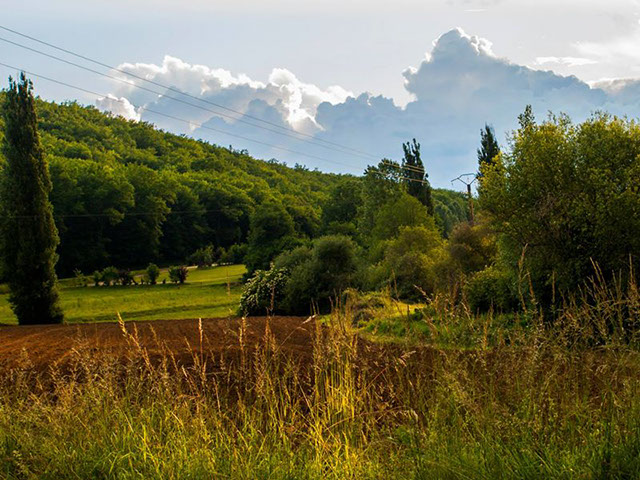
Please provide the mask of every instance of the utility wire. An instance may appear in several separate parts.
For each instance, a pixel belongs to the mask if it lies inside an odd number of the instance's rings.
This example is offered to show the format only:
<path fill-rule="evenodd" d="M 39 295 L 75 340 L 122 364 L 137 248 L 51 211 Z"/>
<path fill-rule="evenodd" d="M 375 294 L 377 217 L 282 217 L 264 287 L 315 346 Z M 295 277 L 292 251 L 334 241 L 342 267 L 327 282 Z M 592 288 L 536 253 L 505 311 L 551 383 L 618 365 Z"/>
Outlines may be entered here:
<path fill-rule="evenodd" d="M 53 59 L 120 82 L 164 97 L 197 108 L 259 128 L 278 134 L 283 135 L 318 146 L 342 153 L 378 159 L 375 155 L 307 134 L 295 130 L 224 106 L 196 96 L 192 95 L 124 70 L 109 65 L 91 58 L 74 52 L 6 27 L 0 25 L 0 29 L 7 31 L 55 49 L 112 70 L 138 79 L 190 98 L 209 104 L 247 118 L 262 122 L 297 135 L 310 138 L 311 140 L 300 138 L 287 133 L 277 131 L 219 112 L 170 96 L 160 92 L 143 87 L 127 80 L 109 75 L 24 45 L 2 38 L 0 40 Z M 381 163 L 397 168 L 409 170 L 419 173 L 425 172 L 418 167 L 407 165 L 396 165 L 382 159 Z M 332 145 L 351 152 L 339 150 L 326 146 Z M 321 142 L 328 145 L 317 143 Z"/>
<path fill-rule="evenodd" d="M 167 95 L 164 93 L 138 85 L 134 82 L 98 71 L 53 55 L 41 51 L 0 37 L 0 41 L 8 43 L 55 60 L 107 78 L 154 94 L 166 99 L 171 100 L 227 118 L 236 121 L 280 135 L 288 137 L 330 150 L 345 154 L 363 156 L 359 154 L 355 154 L 333 148 L 333 147 L 305 139 L 296 137 L 286 132 L 280 131 L 259 125 L 224 113 L 218 112 L 209 108 Z"/>
<path fill-rule="evenodd" d="M 307 137 L 327 144 L 332 145 L 376 159 L 375 155 L 330 141 L 322 139 L 318 139 L 312 135 L 297 131 L 293 129 L 227 107 L 223 105 L 180 91 L 171 87 L 127 71 L 118 68 L 53 44 L 22 33 L 4 26 L 0 25 L 0 29 L 4 30 L 63 52 L 92 63 L 146 82 L 191 98 L 196 100 L 201 101 L 244 117 L 252 119 L 295 134 L 296 135 Z"/>
<path fill-rule="evenodd" d="M 210 130 L 227 135 L 273 148 L 304 156 L 322 161 L 348 167 L 352 169 L 355 168 L 350 165 L 309 154 L 289 149 L 285 147 L 279 146 L 235 134 L 178 117 L 146 108 L 137 106 L 130 103 L 129 104 L 142 110 L 191 125 Z M 55 79 L 0 62 L 0 65 L 13 70 L 20 70 L 34 77 L 45 80 L 95 96 L 103 99 L 106 95 L 80 87 Z M 424 184 L 429 183 L 425 180 L 415 179 L 409 177 L 397 176 L 396 179 L 416 182 Z M 113 98 L 111 99 L 124 104 L 124 100 Z"/>

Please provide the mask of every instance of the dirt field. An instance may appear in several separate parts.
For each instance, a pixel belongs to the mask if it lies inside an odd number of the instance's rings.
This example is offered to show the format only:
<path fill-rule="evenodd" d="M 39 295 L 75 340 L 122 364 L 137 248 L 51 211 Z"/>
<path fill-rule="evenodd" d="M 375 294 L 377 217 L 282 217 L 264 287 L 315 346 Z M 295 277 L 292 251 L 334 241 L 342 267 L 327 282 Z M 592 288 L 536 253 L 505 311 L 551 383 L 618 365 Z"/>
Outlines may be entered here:
<path fill-rule="evenodd" d="M 113 323 L 30 326 L 0 326 L 0 366 L 10 368 L 24 362 L 25 352 L 34 368 L 41 371 L 55 365 L 63 366 L 77 350 L 124 356 L 132 349 L 119 324 Z M 162 356 L 168 350 L 182 363 L 188 363 L 194 353 L 200 352 L 200 335 L 198 320 L 183 320 L 161 320 L 145 322 L 126 322 L 126 330 L 132 334 L 136 331 L 140 346 L 146 349 L 152 359 Z M 246 320 L 245 344 L 247 349 L 255 348 L 264 337 L 267 320 L 278 348 L 284 353 L 308 362 L 312 354 L 312 337 L 315 327 L 314 322 L 303 317 L 254 317 Z M 237 318 L 212 318 L 202 320 L 203 340 L 203 350 L 207 356 L 215 357 L 221 354 L 233 354 L 240 350 L 240 338 L 241 320 Z"/>

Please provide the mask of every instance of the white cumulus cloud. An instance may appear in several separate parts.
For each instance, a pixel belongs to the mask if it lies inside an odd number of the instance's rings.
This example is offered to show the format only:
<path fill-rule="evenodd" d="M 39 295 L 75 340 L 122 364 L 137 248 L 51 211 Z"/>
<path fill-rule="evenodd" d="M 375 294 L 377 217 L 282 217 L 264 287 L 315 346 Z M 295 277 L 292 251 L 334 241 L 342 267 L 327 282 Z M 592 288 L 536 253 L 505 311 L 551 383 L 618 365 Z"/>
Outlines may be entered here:
<path fill-rule="evenodd" d="M 123 97 L 117 97 L 110 94 L 105 97 L 98 98 L 96 101 L 96 106 L 103 111 L 108 111 L 117 116 L 121 116 L 129 120 L 140 120 L 140 114 L 137 112 L 135 107 L 131 104 L 127 98 Z"/>
<path fill-rule="evenodd" d="M 359 172 L 382 157 L 400 159 L 402 143 L 415 137 L 422 145 L 423 155 L 432 183 L 437 186 L 450 186 L 450 179 L 476 169 L 479 132 L 486 122 L 493 125 L 504 144 L 506 133 L 516 127 L 518 114 L 530 103 L 538 117 L 545 117 L 548 111 L 568 113 L 576 122 L 582 120 L 594 111 L 605 109 L 617 114 L 637 115 L 640 102 L 640 81 L 632 79 L 604 81 L 588 84 L 573 76 L 565 76 L 516 64 L 495 54 L 489 40 L 467 34 L 459 27 L 440 36 L 420 64 L 403 71 L 405 87 L 414 99 L 401 108 L 390 98 L 362 93 L 356 95 L 339 86 L 320 87 L 303 81 L 286 68 L 274 68 L 266 80 L 258 80 L 223 69 L 191 64 L 170 56 L 165 57 L 161 65 L 147 64 L 121 64 L 119 68 L 171 88 L 167 90 L 156 86 L 144 85 L 157 93 L 144 92 L 126 84 L 116 84 L 114 95 L 100 100 L 99 107 L 130 118 L 141 118 L 173 131 L 185 133 L 220 144 L 243 148 L 258 156 L 302 163 L 325 170 Z M 536 64 L 576 66 L 591 64 L 600 60 L 593 50 L 579 57 L 538 57 Z M 188 120 L 190 125 L 161 117 L 146 110 L 136 110 L 133 104 Z M 342 151 L 336 151 L 326 141 L 373 155 L 365 158 Z M 214 106 L 220 105 L 251 116 L 238 120 L 239 116 Z M 313 139 L 295 140 L 295 132 L 313 135 Z M 177 92 L 184 92 L 208 103 L 182 96 Z M 184 103 L 177 102 L 169 97 L 180 98 Z M 281 150 L 265 144 L 279 145 Z M 128 99 L 127 104 L 115 100 Z M 220 132 L 234 133 L 235 137 Z M 260 123 L 256 117 L 269 123 Z"/>

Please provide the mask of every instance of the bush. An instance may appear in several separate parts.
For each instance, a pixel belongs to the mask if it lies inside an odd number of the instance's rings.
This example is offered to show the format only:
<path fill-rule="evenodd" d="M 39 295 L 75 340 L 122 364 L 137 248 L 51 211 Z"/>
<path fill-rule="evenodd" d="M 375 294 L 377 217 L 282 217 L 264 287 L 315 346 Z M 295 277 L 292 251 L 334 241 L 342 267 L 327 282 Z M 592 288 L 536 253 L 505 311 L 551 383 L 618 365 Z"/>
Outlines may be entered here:
<path fill-rule="evenodd" d="M 155 285 L 160 274 L 160 270 L 156 264 L 150 263 L 147 268 L 146 271 L 146 275 L 150 284 Z"/>
<path fill-rule="evenodd" d="M 189 256 L 187 260 L 191 265 L 196 265 L 200 268 L 208 267 L 212 266 L 216 259 L 215 256 L 215 251 L 212 245 L 208 245 L 208 246 L 197 249 L 194 253 Z"/>
<path fill-rule="evenodd" d="M 240 264 L 244 262 L 244 258 L 247 252 L 247 244 L 234 244 L 227 249 L 221 256 L 219 260 L 220 264 Z"/>
<path fill-rule="evenodd" d="M 92 273 L 92 279 L 94 283 L 94 286 L 99 286 L 99 285 L 102 280 L 102 272 L 101 272 L 97 270 Z"/>
<path fill-rule="evenodd" d="M 74 273 L 74 278 L 73 285 L 79 287 L 83 287 L 87 286 L 88 282 L 88 279 L 79 269 L 75 269 L 73 273 Z"/>
<path fill-rule="evenodd" d="M 118 272 L 118 279 L 121 285 L 126 286 L 130 285 L 135 282 L 134 278 L 130 270 L 128 269 L 120 269 Z"/>
<path fill-rule="evenodd" d="M 436 266 L 442 257 L 442 241 L 432 218 L 430 218 L 425 226 L 401 227 L 396 238 L 387 244 L 383 263 L 385 275 L 385 283 L 391 287 L 399 298 L 410 300 L 424 300 L 424 294 L 432 294 L 435 289 L 437 279 L 436 274 Z"/>
<path fill-rule="evenodd" d="M 487 268 L 473 275 L 465 287 L 465 292 L 470 308 L 474 311 L 485 312 L 493 308 L 503 311 L 507 311 L 515 309 L 518 304 L 518 299 L 511 276 L 507 270 L 494 265 Z"/>
<path fill-rule="evenodd" d="M 284 294 L 284 289 L 286 284 L 289 279 L 288 271 L 285 269 L 272 268 L 268 271 L 262 270 L 257 270 L 245 285 L 243 293 L 240 300 L 240 309 L 242 315 L 262 315 L 266 313 L 276 313 Z"/>
<path fill-rule="evenodd" d="M 457 268 L 463 273 L 468 274 L 482 270 L 494 262 L 497 252 L 497 248 L 495 236 L 490 233 L 486 225 L 471 225 L 465 222 L 457 225 L 452 232 L 447 247 L 448 252 L 451 259 Z"/>
<path fill-rule="evenodd" d="M 308 314 L 312 304 L 322 312 L 330 311 L 331 305 L 331 300 L 339 297 L 345 289 L 353 285 L 357 268 L 356 261 L 356 244 L 348 237 L 336 235 L 321 237 L 315 240 L 312 249 L 300 247 L 277 258 L 275 264 L 281 266 L 287 266 L 291 272 L 289 281 L 286 286 L 282 307 L 286 313 L 295 314 Z"/>
<path fill-rule="evenodd" d="M 102 270 L 101 275 L 101 280 L 104 286 L 109 286 L 117 281 L 119 277 L 119 271 L 115 267 L 111 266 Z"/>
<path fill-rule="evenodd" d="M 172 282 L 177 283 L 183 284 L 185 282 L 188 275 L 188 271 L 187 267 L 183 266 L 175 266 L 169 268 L 169 277 Z"/>

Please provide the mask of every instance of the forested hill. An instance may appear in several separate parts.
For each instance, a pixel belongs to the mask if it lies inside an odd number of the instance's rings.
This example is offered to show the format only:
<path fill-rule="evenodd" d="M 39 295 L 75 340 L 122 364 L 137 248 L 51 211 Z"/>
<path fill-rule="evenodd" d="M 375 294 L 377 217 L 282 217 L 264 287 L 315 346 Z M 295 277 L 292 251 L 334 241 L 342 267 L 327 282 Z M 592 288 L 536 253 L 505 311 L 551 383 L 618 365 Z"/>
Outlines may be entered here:
<path fill-rule="evenodd" d="M 58 272 L 66 276 L 76 268 L 86 273 L 111 264 L 123 267 L 143 266 L 150 262 L 167 262 L 182 261 L 197 248 L 207 245 L 226 248 L 246 242 L 252 216 L 257 206 L 266 203 L 280 204 L 292 218 L 296 235 L 301 239 L 314 237 L 322 233 L 322 210 L 336 186 L 345 180 L 345 176 L 314 171 L 298 166 L 291 168 L 273 161 L 263 161 L 252 158 L 247 153 L 164 132 L 148 124 L 113 117 L 75 103 L 58 104 L 37 100 L 37 111 L 42 144 L 48 159 L 53 187 L 51 198 L 60 238 Z M 465 215 L 462 196 L 436 191 L 436 202 L 444 224 L 455 222 L 458 217 Z"/>

